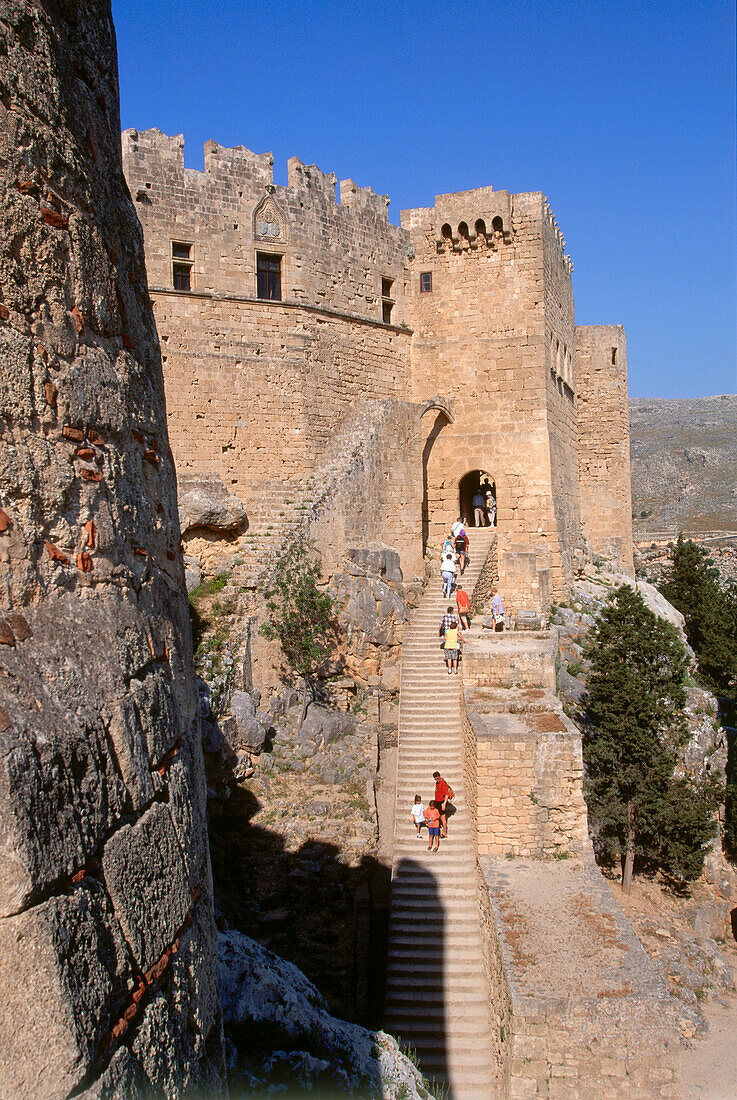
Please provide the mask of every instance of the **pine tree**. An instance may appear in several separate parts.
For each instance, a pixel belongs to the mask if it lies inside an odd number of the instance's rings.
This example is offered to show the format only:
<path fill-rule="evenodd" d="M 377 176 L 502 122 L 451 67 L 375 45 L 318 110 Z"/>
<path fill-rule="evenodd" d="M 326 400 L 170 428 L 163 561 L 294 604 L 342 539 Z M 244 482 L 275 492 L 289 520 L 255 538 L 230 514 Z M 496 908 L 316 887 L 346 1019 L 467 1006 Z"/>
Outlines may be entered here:
<path fill-rule="evenodd" d="M 689 736 L 685 718 L 687 660 L 685 650 L 673 628 L 650 611 L 637 591 L 624 584 L 612 595 L 595 628 L 585 655 L 592 666 L 588 682 L 587 727 L 584 739 L 585 787 L 598 856 L 606 862 L 621 860 L 623 890 L 629 892 L 636 859 L 641 866 L 669 871 L 672 880 L 682 883 L 699 875 L 707 836 L 712 835 L 713 801 L 706 822 L 691 810 L 696 801 L 684 796 L 691 781 L 673 777 L 679 749 Z"/>

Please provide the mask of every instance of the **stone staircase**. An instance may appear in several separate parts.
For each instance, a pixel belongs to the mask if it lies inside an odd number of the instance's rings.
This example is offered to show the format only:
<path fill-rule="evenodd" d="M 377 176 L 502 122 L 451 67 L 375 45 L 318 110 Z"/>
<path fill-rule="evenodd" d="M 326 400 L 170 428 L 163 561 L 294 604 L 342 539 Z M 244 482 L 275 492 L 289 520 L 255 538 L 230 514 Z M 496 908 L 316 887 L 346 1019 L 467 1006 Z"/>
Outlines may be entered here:
<path fill-rule="evenodd" d="M 234 570 L 232 579 L 235 587 L 255 588 L 299 533 L 306 533 L 322 509 L 329 505 L 341 484 L 354 480 L 356 464 L 364 453 L 370 451 L 373 438 L 381 431 L 392 402 L 368 402 L 342 424 L 325 448 L 328 458 L 312 467 L 309 475 L 293 481 L 273 480 L 251 488 L 243 499 L 249 518 L 248 531 L 240 541 L 238 553 L 242 563 Z"/>
<path fill-rule="evenodd" d="M 463 771 L 462 675 L 447 675 L 437 634 L 440 619 L 449 601 L 442 596 L 439 576 L 432 580 L 412 621 L 402 648 L 396 809 L 392 875 L 392 892 L 384 1027 L 416 1052 L 424 1075 L 448 1086 L 452 1100 L 489 1100 L 494 1094 L 493 1054 L 488 984 L 484 972 L 475 850 L 466 800 Z M 456 814 L 448 820 L 448 839 L 441 840 L 439 854 L 428 852 L 426 831 L 418 841 L 409 815 L 415 793 L 422 795 L 425 806 L 434 795 L 434 770 L 439 770 L 454 790 Z M 470 594 L 495 539 L 495 531 L 487 528 L 469 531 L 471 560 L 461 581 Z"/>

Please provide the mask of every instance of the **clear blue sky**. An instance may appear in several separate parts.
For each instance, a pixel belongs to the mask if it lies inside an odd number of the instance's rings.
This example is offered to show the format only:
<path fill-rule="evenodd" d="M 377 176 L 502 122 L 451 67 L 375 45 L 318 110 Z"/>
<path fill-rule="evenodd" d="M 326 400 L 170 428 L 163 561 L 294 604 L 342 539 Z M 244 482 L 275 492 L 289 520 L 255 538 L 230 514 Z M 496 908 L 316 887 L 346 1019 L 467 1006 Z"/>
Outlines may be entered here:
<path fill-rule="evenodd" d="M 292 155 L 391 197 L 390 219 L 398 222 L 400 209 L 433 204 L 434 194 L 488 185 L 514 192 L 541 190 L 548 196 L 573 258 L 577 322 L 623 324 L 627 332 L 630 396 L 686 397 L 737 391 L 737 330 L 735 130 L 735 20 L 733 0 L 617 0 L 617 4 L 536 0 L 388 2 L 373 0 L 244 0 L 112 0 L 118 40 L 123 126 L 185 134 L 185 162 L 201 169 L 204 140 L 274 152 L 276 183 L 286 183 L 286 161 Z"/>

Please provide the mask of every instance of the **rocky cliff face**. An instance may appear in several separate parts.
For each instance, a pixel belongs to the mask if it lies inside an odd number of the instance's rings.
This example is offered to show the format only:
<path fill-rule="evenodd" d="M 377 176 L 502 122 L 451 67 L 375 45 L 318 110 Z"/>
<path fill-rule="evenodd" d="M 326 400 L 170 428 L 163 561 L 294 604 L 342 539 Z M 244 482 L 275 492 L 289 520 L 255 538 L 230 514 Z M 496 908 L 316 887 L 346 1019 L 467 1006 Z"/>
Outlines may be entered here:
<path fill-rule="evenodd" d="M 677 527 L 693 533 L 737 531 L 737 431 L 737 395 L 722 395 L 695 399 L 635 399 L 630 401 L 631 455 L 633 518 L 636 539 L 642 533 Z"/>
<path fill-rule="evenodd" d="M 95 0 L 4 0 L 0 8 L 0 759 L 0 1089 L 2 1097 L 131 1096 L 150 1088 L 172 1098 L 194 1088 L 217 1096 L 222 1082 L 222 1047 L 198 715 L 180 556 L 174 472 L 167 439 L 159 349 L 147 289 L 141 232 L 121 174 L 115 42 L 109 4 Z"/>

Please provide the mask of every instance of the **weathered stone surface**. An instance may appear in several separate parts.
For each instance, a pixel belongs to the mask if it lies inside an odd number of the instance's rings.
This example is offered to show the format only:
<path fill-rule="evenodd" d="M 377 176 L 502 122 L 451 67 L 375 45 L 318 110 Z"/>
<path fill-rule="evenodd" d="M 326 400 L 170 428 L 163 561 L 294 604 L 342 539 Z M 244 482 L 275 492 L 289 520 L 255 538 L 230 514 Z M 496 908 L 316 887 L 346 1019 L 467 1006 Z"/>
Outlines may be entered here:
<path fill-rule="evenodd" d="M 121 173 L 114 31 L 108 3 L 16 0 L 3 6 L 0 60 L 0 494 L 0 616 L 10 636 L 0 650 L 0 915 L 0 997 L 7 1009 L 0 1035 L 0 1059 L 10 1067 L 0 1078 L 12 1097 L 58 1096 L 107 1077 L 122 1096 L 144 1087 L 137 1069 L 117 1054 L 112 1028 L 130 1037 L 141 1021 L 128 1002 L 140 967 L 171 946 L 171 937 L 193 915 L 213 929 L 201 775 L 199 718 L 182 581 L 173 462 L 168 444 L 159 348 L 147 287 L 140 228 Z M 218 1037 L 198 1034 L 197 1011 L 215 962 L 202 939 L 187 994 L 192 1003 L 192 1039 L 171 1080 L 207 1081 L 218 1072 Z M 156 993 L 168 1003 L 176 992 L 163 981 Z M 156 1037 L 157 1049 L 171 1040 L 165 1028 Z"/>
<path fill-rule="evenodd" d="M 695 935 L 701 937 L 716 939 L 724 937 L 726 932 L 730 917 L 731 906 L 729 902 L 720 903 L 715 902 L 696 907 L 690 913 Z"/>
<path fill-rule="evenodd" d="M 228 492 L 220 477 L 216 475 L 204 475 L 196 479 L 191 478 L 181 479 L 179 503 L 179 518 L 182 532 L 201 527 L 224 533 L 234 532 L 244 524 L 247 518 L 246 510 L 240 500 L 234 495 Z"/>
<path fill-rule="evenodd" d="M 264 746 L 267 734 L 266 730 L 256 715 L 256 706 L 251 696 L 245 692 L 234 692 L 231 698 L 231 709 L 234 720 L 238 746 L 254 752 L 260 752 Z"/>
<path fill-rule="evenodd" d="M 102 865 L 106 883 L 117 917 L 141 971 L 145 972 L 157 961 L 183 924 L 193 900 L 177 837 L 168 807 L 155 803 L 133 826 L 125 825 L 114 834 L 105 847 Z"/>
<path fill-rule="evenodd" d="M 64 1097 L 84 1078 L 85 1068 L 109 1031 L 126 999 L 126 987 L 123 976 L 130 967 L 131 960 L 101 885 L 93 880 L 78 887 L 70 896 L 51 899 L 30 910 L 0 921 L 0 978 L 4 1007 L 0 1024 L 0 1096 Z"/>

